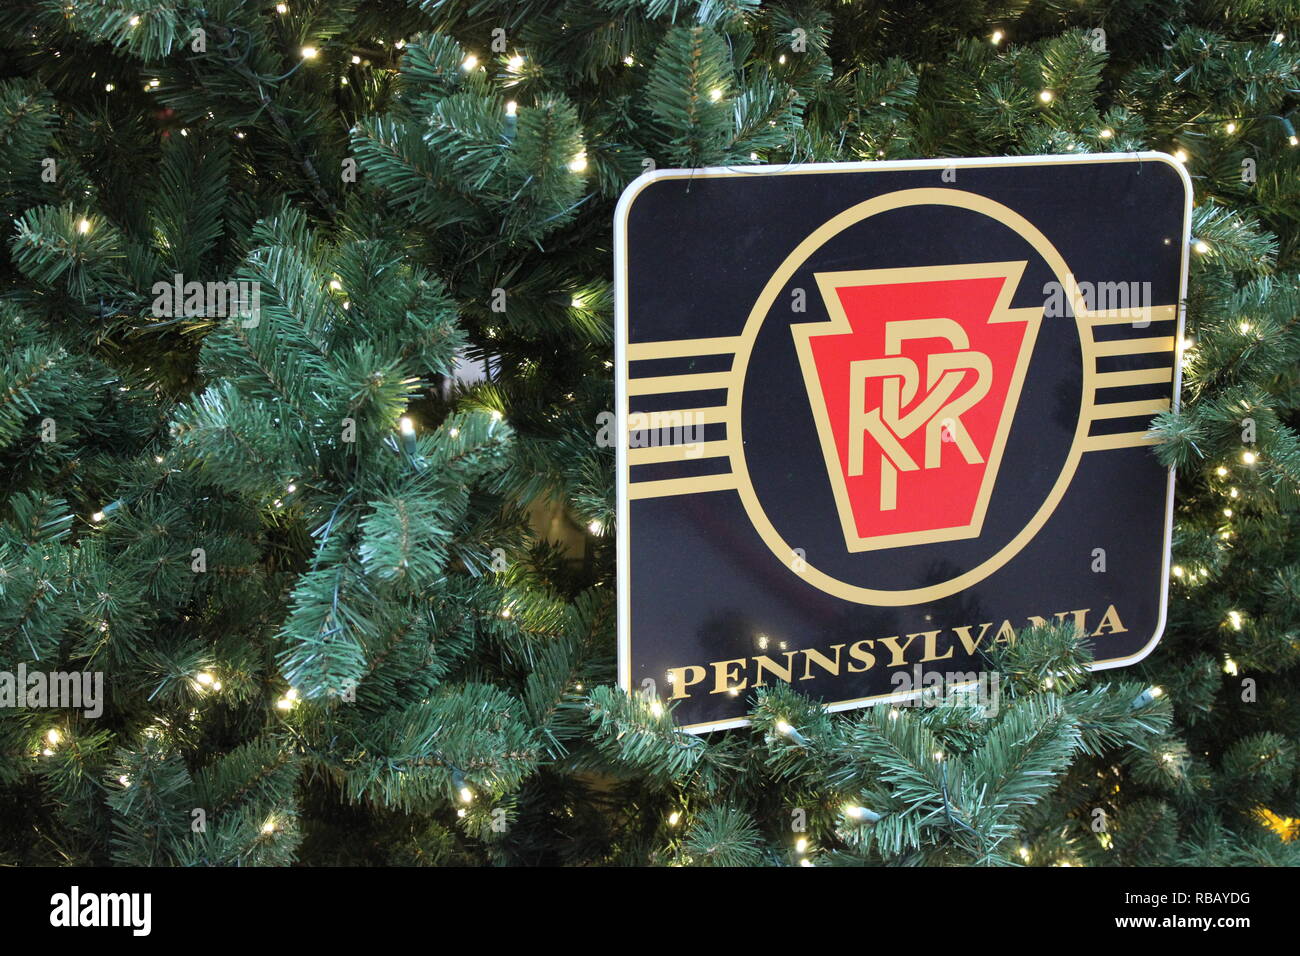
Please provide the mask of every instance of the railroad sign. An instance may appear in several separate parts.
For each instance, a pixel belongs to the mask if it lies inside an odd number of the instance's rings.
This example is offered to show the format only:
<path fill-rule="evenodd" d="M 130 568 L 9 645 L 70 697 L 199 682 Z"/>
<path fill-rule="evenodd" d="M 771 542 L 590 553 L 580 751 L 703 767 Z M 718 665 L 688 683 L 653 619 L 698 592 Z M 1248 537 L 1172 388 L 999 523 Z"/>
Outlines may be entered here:
<path fill-rule="evenodd" d="M 1152 651 L 1164 627 L 1174 475 L 1152 455 L 1149 421 L 1177 400 L 1191 189 L 1183 167 L 1165 154 L 1143 153 L 659 171 L 634 181 L 619 204 L 615 225 L 620 684 L 674 705 L 678 724 L 696 732 L 742 725 L 754 690 L 783 680 L 836 710 L 916 696 L 926 684 L 980 671 L 982 650 L 1036 621 L 1071 622 L 1090 637 L 1099 669 L 1133 663 Z"/>

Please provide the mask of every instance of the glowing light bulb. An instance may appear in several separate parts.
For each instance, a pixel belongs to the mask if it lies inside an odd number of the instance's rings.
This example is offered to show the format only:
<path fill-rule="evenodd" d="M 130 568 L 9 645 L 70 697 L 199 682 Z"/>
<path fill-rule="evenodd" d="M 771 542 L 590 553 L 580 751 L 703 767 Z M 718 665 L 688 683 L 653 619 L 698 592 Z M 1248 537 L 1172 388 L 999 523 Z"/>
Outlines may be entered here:
<path fill-rule="evenodd" d="M 1044 103 L 1050 103 L 1054 97 L 1053 91 L 1045 89 L 1039 92 L 1039 99 Z"/>
<path fill-rule="evenodd" d="M 93 514 L 91 518 L 92 521 L 97 523 L 103 521 L 105 517 L 104 511 L 100 511 Z"/>
<path fill-rule="evenodd" d="M 461 801 L 468 804 L 473 801 L 474 797 L 473 791 L 468 786 L 462 786 L 459 791 L 459 797 Z"/>
<path fill-rule="evenodd" d="M 512 100 L 506 103 L 506 115 L 512 117 L 517 115 L 518 103 Z"/>
<path fill-rule="evenodd" d="M 1219 466 L 1216 470 L 1216 474 L 1221 477 L 1228 475 L 1228 471 L 1224 466 Z"/>
<path fill-rule="evenodd" d="M 1175 577 L 1182 578 L 1184 575 L 1184 570 L 1179 566 L 1173 566 L 1172 572 Z"/>
<path fill-rule="evenodd" d="M 1257 456 L 1252 452 L 1246 451 L 1242 453 L 1241 459 L 1244 464 L 1251 465 L 1257 462 Z"/>
<path fill-rule="evenodd" d="M 589 523 L 588 528 L 593 535 L 599 535 L 603 533 L 604 527 L 602 522 L 598 520 L 594 520 Z"/>
<path fill-rule="evenodd" d="M 278 3 L 275 8 L 277 12 L 282 15 L 288 13 L 288 8 L 287 4 L 283 3 Z"/>
<path fill-rule="evenodd" d="M 722 98 L 723 94 L 722 90 L 718 88 L 715 88 L 710 91 L 710 99 L 715 102 L 720 100 Z"/>
<path fill-rule="evenodd" d="M 478 65 L 478 61 L 476 56 L 472 54 L 466 56 L 462 63 L 462 68 L 468 72 L 474 70 Z"/>
<path fill-rule="evenodd" d="M 1237 127 L 1236 123 L 1230 121 L 1225 125 L 1225 129 L 1226 133 L 1231 134 L 1235 133 Z"/>
<path fill-rule="evenodd" d="M 1180 163 L 1186 164 L 1189 155 L 1182 149 L 1177 149 L 1174 154 L 1174 158 Z"/>
<path fill-rule="evenodd" d="M 510 58 L 507 65 L 511 71 L 517 72 L 524 66 L 524 58 L 520 55 L 515 55 Z"/>
<path fill-rule="evenodd" d="M 80 234 L 85 234 L 89 232 L 91 228 L 91 224 L 87 218 L 81 218 L 77 224 L 77 229 Z"/>
<path fill-rule="evenodd" d="M 674 811 L 669 815 L 668 822 L 670 826 L 676 826 L 680 820 L 680 812 Z"/>
<path fill-rule="evenodd" d="M 994 45 L 998 45 L 1004 37 L 1003 30 L 997 29 L 992 34 L 990 39 Z"/>
<path fill-rule="evenodd" d="M 568 164 L 568 168 L 573 172 L 581 172 L 585 170 L 587 166 L 587 155 L 584 151 L 577 154 Z"/>
<path fill-rule="evenodd" d="M 1113 137 L 1113 132 L 1110 128 L 1106 128 L 1100 131 L 1100 137 L 1103 139 L 1109 139 Z"/>
<path fill-rule="evenodd" d="M 1242 630 L 1242 617 L 1239 611 L 1232 610 L 1228 612 L 1229 621 L 1235 630 Z"/>
<path fill-rule="evenodd" d="M 62 733 L 56 728 L 51 728 L 45 736 L 48 743 L 52 746 L 57 746 L 62 740 Z"/>
<path fill-rule="evenodd" d="M 1194 248 L 1197 253 L 1203 254 L 1208 252 L 1210 248 L 1209 245 L 1202 240 L 1197 240 L 1194 245 Z"/>
<path fill-rule="evenodd" d="M 316 58 L 319 52 L 317 48 L 309 45 L 301 48 L 300 53 L 301 57 L 308 60 Z"/>

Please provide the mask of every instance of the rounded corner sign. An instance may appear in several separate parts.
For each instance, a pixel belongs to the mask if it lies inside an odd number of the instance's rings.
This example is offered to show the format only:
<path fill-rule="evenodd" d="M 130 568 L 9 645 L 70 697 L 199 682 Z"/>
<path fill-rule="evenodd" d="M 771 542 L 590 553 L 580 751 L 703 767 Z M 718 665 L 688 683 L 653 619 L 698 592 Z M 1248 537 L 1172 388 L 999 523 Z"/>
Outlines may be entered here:
<path fill-rule="evenodd" d="M 1183 167 L 1164 154 L 1141 153 L 666 171 L 641 177 L 623 194 L 615 222 L 618 509 L 619 683 L 669 702 L 684 730 L 701 731 L 743 725 L 752 691 L 782 681 L 838 710 L 918 696 L 924 686 L 970 683 L 986 649 L 1043 620 L 1073 624 L 1092 641 L 1096 669 L 1128 665 L 1150 653 L 1164 627 L 1174 475 L 1151 454 L 1150 418 L 1177 404 L 1192 189 Z"/>

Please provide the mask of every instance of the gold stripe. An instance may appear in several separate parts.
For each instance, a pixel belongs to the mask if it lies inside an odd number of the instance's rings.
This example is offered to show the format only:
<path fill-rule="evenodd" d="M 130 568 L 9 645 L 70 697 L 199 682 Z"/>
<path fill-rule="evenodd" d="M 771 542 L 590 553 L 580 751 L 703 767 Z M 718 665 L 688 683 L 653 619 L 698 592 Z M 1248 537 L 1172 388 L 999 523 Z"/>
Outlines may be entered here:
<path fill-rule="evenodd" d="M 715 372 L 653 377 L 628 380 L 628 395 L 640 395 L 724 388 L 729 386 L 733 377 L 731 372 Z"/>
<path fill-rule="evenodd" d="M 661 480 L 629 483 L 629 498 L 634 499 L 695 494 L 736 489 L 736 476 L 732 473 L 725 473 L 687 478 Z"/>
<path fill-rule="evenodd" d="M 1170 336 L 1095 342 L 1092 346 L 1092 354 L 1102 356 L 1129 355 L 1173 351 L 1175 340 Z"/>
<path fill-rule="evenodd" d="M 1168 367 L 1097 373 L 1095 377 L 1098 389 L 1105 388 L 1150 384 L 1161 384 L 1173 381 L 1173 367 Z"/>
<path fill-rule="evenodd" d="M 1165 305 L 1163 306 L 1151 306 L 1148 311 L 1141 308 L 1088 312 L 1086 316 L 1087 322 L 1093 326 L 1131 324 L 1139 321 L 1146 322 L 1173 321 L 1177 316 L 1177 305 Z"/>
<path fill-rule="evenodd" d="M 671 444 L 642 448 L 630 448 L 628 454 L 628 465 L 637 465 L 696 460 L 726 456 L 730 454 L 729 441 L 719 441 Z"/>
<path fill-rule="evenodd" d="M 626 357 L 630 361 L 735 353 L 741 341 L 741 336 L 733 336 L 628 344 Z"/>
<path fill-rule="evenodd" d="M 1093 420 L 1132 417 L 1143 415 L 1151 415 L 1169 410 L 1170 402 L 1166 399 L 1155 399 L 1113 403 L 1092 406 L 1090 418 Z"/>
<path fill-rule="evenodd" d="M 729 415 L 727 406 L 714 406 L 697 408 L 628 413 L 628 431 L 637 431 L 709 424 L 730 423 Z"/>
<path fill-rule="evenodd" d="M 1083 451 L 1087 452 L 1157 444 L 1160 440 L 1146 432 L 1125 433 L 1087 437 L 1083 443 Z"/>

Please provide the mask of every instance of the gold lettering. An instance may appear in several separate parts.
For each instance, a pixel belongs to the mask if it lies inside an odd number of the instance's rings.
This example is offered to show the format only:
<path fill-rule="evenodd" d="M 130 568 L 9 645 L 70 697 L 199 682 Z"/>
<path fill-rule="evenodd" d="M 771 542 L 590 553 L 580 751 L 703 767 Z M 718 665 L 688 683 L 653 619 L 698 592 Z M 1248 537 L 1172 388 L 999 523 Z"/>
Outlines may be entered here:
<path fill-rule="evenodd" d="M 732 665 L 743 668 L 746 659 L 738 659 L 712 663 L 715 673 L 715 688 L 709 694 L 716 694 L 725 693 L 731 690 L 743 690 L 747 685 L 747 680 L 743 680 L 737 685 L 730 685 L 731 680 L 741 678 L 743 670 L 736 674 L 731 673 Z"/>
<path fill-rule="evenodd" d="M 921 662 L 950 659 L 954 654 L 955 648 L 949 647 L 947 653 L 941 656 L 937 652 L 937 639 L 942 630 L 935 630 L 928 632 L 919 632 L 919 634 L 907 635 L 910 637 L 923 636 L 924 640 L 925 656 L 921 658 Z"/>
<path fill-rule="evenodd" d="M 983 639 L 992 625 L 991 623 L 984 623 L 977 638 L 971 639 L 971 626 L 962 626 L 952 628 L 958 636 L 968 655 L 974 655 L 977 651 Z"/>
<path fill-rule="evenodd" d="M 683 699 L 690 696 L 687 688 L 704 680 L 706 673 L 704 667 L 696 665 L 689 665 L 682 667 L 668 669 L 669 680 L 674 692 L 669 700 Z"/>
<path fill-rule="evenodd" d="M 891 655 L 891 660 L 889 666 L 894 667 L 903 666 L 907 663 L 905 658 L 904 653 L 918 635 L 914 634 L 907 636 L 907 642 L 900 647 L 898 637 L 893 637 L 881 638 L 880 641 L 890 649 Z"/>
<path fill-rule="evenodd" d="M 874 640 L 859 640 L 849 647 L 849 655 L 856 660 L 863 662 L 863 666 L 859 667 L 849 664 L 846 669 L 851 673 L 862 673 L 872 668 L 876 661 L 875 656 L 868 650 L 864 650 L 864 645 L 867 649 L 874 647 Z"/>
<path fill-rule="evenodd" d="M 1108 607 L 1097 628 L 1090 636 L 1094 637 L 1101 636 L 1105 634 L 1113 634 L 1126 632 L 1128 629 L 1123 626 L 1116 609 L 1113 604 Z M 1104 630 L 1109 626 L 1109 631 Z"/>
<path fill-rule="evenodd" d="M 787 660 L 785 667 L 782 667 L 766 655 L 753 657 L 757 668 L 756 679 L 753 686 L 764 686 L 764 669 L 768 670 L 775 676 L 789 684 L 793 678 L 793 658 L 796 652 L 785 652 Z"/>
<path fill-rule="evenodd" d="M 842 644 L 835 644 L 829 649 L 834 652 L 834 660 L 812 648 L 805 648 L 802 652 L 805 656 L 805 666 L 803 680 L 811 679 L 811 666 L 814 661 L 825 671 L 834 676 L 839 676 L 841 649 L 846 645 Z"/>

